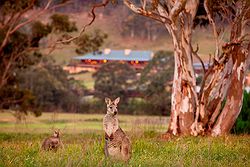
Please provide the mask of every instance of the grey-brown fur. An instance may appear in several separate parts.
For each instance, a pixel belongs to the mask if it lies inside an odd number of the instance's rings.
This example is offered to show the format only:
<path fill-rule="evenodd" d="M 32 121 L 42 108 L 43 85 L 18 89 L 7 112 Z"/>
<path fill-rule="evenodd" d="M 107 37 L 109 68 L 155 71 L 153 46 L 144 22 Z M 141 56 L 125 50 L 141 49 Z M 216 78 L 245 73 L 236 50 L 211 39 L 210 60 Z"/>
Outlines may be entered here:
<path fill-rule="evenodd" d="M 120 98 L 118 96 L 118 98 L 113 101 L 112 102 L 109 98 L 105 98 L 105 101 L 107 105 L 107 113 L 104 117 L 103 122 L 103 128 L 105 132 L 105 146 L 104 151 L 105 149 L 105 155 L 115 159 L 119 159 L 127 161 L 131 158 L 131 153 L 132 151 L 131 144 L 130 140 L 123 130 L 119 127 L 117 115 L 118 111 L 117 109 L 117 105 L 119 102 Z"/>
<path fill-rule="evenodd" d="M 55 130 L 53 136 L 47 138 L 43 141 L 42 146 L 41 148 L 46 151 L 51 151 L 49 150 L 57 151 L 60 146 L 61 148 L 62 144 L 62 143 L 60 139 L 60 135 L 59 130 Z"/>

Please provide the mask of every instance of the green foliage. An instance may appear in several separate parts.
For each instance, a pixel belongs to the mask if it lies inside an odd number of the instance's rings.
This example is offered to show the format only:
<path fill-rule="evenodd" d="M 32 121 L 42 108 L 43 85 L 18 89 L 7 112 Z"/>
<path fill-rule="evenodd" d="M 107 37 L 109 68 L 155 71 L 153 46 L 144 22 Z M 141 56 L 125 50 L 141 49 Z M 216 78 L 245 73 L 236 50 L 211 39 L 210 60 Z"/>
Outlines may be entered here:
<path fill-rule="evenodd" d="M 108 37 L 106 33 L 103 33 L 103 32 L 99 30 L 95 30 L 94 32 L 89 34 L 85 33 L 78 38 L 75 43 L 76 43 L 77 46 L 76 53 L 81 54 L 85 54 L 85 53 L 98 51 L 99 49 L 103 44 L 106 38 Z"/>
<path fill-rule="evenodd" d="M 247 93 L 246 91 L 244 92 L 242 108 L 240 114 L 237 119 L 235 124 L 232 130 L 233 133 L 239 134 L 243 133 L 244 134 L 250 134 L 250 93 Z"/>
<path fill-rule="evenodd" d="M 60 14 L 55 14 L 50 17 L 51 21 L 52 19 L 50 26 L 51 24 L 52 29 L 56 32 L 70 32 L 77 31 L 77 28 L 75 22 L 70 22 L 68 15 Z"/>
<path fill-rule="evenodd" d="M 29 66 L 34 64 L 39 59 L 39 55 L 34 53 L 30 54 L 24 51 L 28 46 L 29 40 L 27 35 L 21 32 L 17 31 L 10 36 L 9 40 L 3 50 L 0 54 L 0 68 L 4 70 L 0 70 L 0 76 L 7 76 L 5 80 L 1 78 L 1 82 L 5 81 L 5 85 L 0 91 L 0 108 L 10 109 L 16 109 L 22 111 L 23 113 L 27 113 L 27 110 L 33 108 L 34 98 L 30 91 L 26 89 L 21 89 L 16 78 L 17 73 L 22 69 L 26 68 Z M 0 36 L 3 37 L 6 32 L 3 28 L 0 32 Z M 40 111 L 34 109 L 33 111 L 35 115 L 40 115 Z M 0 40 L 4 39 L 2 37 Z"/>
<path fill-rule="evenodd" d="M 41 111 L 36 109 L 33 109 L 34 105 L 34 100 L 35 98 L 31 92 L 27 89 L 22 89 L 19 87 L 18 86 L 6 85 L 6 87 L 0 91 L 0 100 L 2 101 L 1 106 L 1 108 L 8 109 L 18 110 L 19 111 L 26 114 L 28 113 L 28 110 L 32 110 L 35 115 L 36 116 L 37 116 L 41 115 Z"/>
<path fill-rule="evenodd" d="M 25 89 L 30 90 L 35 98 L 34 104 L 35 103 L 34 107 L 49 111 L 52 109 L 58 108 L 64 111 L 69 112 L 76 112 L 79 108 L 80 102 L 79 104 L 79 99 L 71 86 L 71 82 L 67 79 L 67 74 L 60 66 L 56 66 L 48 63 L 42 67 L 37 68 L 37 67 L 26 69 L 19 72 L 18 77 L 21 88 Z M 74 89 L 78 89 L 79 87 L 75 87 Z"/>
<path fill-rule="evenodd" d="M 130 98 L 128 102 L 128 105 L 125 106 L 126 111 L 128 112 L 125 112 L 131 114 L 136 115 L 161 115 L 165 113 L 159 112 L 159 108 L 146 99 L 142 98 Z"/>
<path fill-rule="evenodd" d="M 152 105 L 156 108 L 153 110 L 159 111 L 164 115 L 168 114 L 169 111 L 170 113 L 171 99 L 172 82 L 174 71 L 174 58 L 172 53 L 171 52 L 163 51 L 158 51 L 153 58 L 149 63 L 144 69 L 141 74 L 141 77 L 139 83 L 139 88 L 138 88 L 143 94 L 149 103 L 154 104 Z"/>
<path fill-rule="evenodd" d="M 33 47 L 37 47 L 39 46 L 39 42 L 42 38 L 47 36 L 50 32 L 51 34 L 51 27 L 48 25 L 46 25 L 40 22 L 41 21 L 37 21 L 33 23 L 31 28 L 32 34 L 31 46 Z"/>
<path fill-rule="evenodd" d="M 0 78 L 0 108 L 12 109 L 19 112 L 26 114 L 31 110 L 36 116 L 41 114 L 41 109 L 49 108 L 53 105 L 55 107 L 62 108 L 67 111 L 77 110 L 78 102 L 76 94 L 69 83 L 67 76 L 62 69 L 52 64 L 48 66 L 43 66 L 44 61 L 43 56 L 39 51 L 39 43 L 42 38 L 47 36 L 52 32 L 71 32 L 77 30 L 74 22 L 70 21 L 68 16 L 59 14 L 51 15 L 51 23 L 45 24 L 39 21 L 35 21 L 28 24 L 19 29 L 8 34 L 7 32 L 12 29 L 18 24 L 22 23 L 27 20 L 25 15 L 36 6 L 40 6 L 41 7 L 45 5 L 44 1 L 18 0 L 20 1 L 12 0 L 4 0 L 0 2 L 0 24 L 2 25 L 0 31 L 0 44 L 4 43 L 3 48 L 0 52 Z M 65 0 L 56 0 L 58 1 L 53 1 L 51 5 L 60 4 L 66 2 Z M 30 83 L 31 79 L 34 84 Z M 41 86 L 38 89 L 37 85 Z M 7 41 L 5 45 L 4 40 Z"/>
<path fill-rule="evenodd" d="M 204 76 L 199 75 L 196 79 L 196 85 L 200 85 L 202 81 L 203 77 Z"/>
<path fill-rule="evenodd" d="M 24 52 L 23 54 L 24 49 L 26 49 L 28 47 L 29 41 L 27 34 L 26 34 L 22 32 L 16 31 L 18 32 L 13 33 L 10 37 L 7 43 L 7 45 L 3 48 L 3 52 L 0 53 L 1 55 L 1 59 L 7 59 L 11 57 L 12 55 L 10 54 L 17 54 L 21 55 L 19 57 L 25 56 Z M 0 32 L 0 40 L 1 44 L 4 38 L 6 33 L 6 29 L 2 29 Z"/>
<path fill-rule="evenodd" d="M 163 51 L 159 51 L 145 69 L 142 71 L 140 81 L 138 82 L 134 69 L 128 70 L 132 67 L 125 67 L 128 65 L 115 62 L 105 64 L 93 75 L 95 79 L 95 84 L 94 86 L 96 94 L 96 97 L 100 98 L 100 101 L 94 101 L 88 100 L 83 102 L 82 107 L 82 112 L 95 113 L 99 113 L 105 110 L 104 98 L 107 97 L 115 98 L 119 96 L 122 98 L 122 102 L 118 109 L 123 113 L 127 113 L 137 115 L 145 114 L 148 115 L 167 115 L 170 113 L 171 103 L 171 85 L 173 74 L 174 62 L 173 58 L 172 53 Z M 143 94 L 143 98 L 129 98 L 129 92 L 140 92 Z M 138 85 L 138 89 L 134 88 Z"/>
<path fill-rule="evenodd" d="M 127 95 L 129 90 L 135 89 L 136 76 L 136 72 L 131 66 L 126 63 L 113 62 L 109 62 L 105 64 L 97 71 L 97 72 L 92 75 L 95 79 L 95 83 L 94 87 L 96 92 L 96 96 L 102 99 L 106 98 L 104 97 L 109 97 L 113 99 L 120 96 L 124 104 L 125 103 L 127 102 Z"/>
<path fill-rule="evenodd" d="M 149 114 L 147 115 L 151 114 L 144 111 L 147 109 L 149 109 L 147 104 L 148 104 L 144 99 L 136 98 L 130 98 L 127 106 L 126 107 L 127 112 L 134 115 L 144 115 Z"/>
<path fill-rule="evenodd" d="M 104 113 L 105 109 L 106 111 L 106 106 L 104 100 L 105 99 L 93 98 L 84 98 L 81 102 L 81 110 L 80 108 L 79 113 L 83 113 L 98 114 L 96 113 L 100 114 Z"/>
<path fill-rule="evenodd" d="M 30 0 L 1 0 L 0 5 L 0 15 L 6 16 L 11 13 L 15 13 L 19 12 L 24 9 L 28 7 L 30 3 Z"/>

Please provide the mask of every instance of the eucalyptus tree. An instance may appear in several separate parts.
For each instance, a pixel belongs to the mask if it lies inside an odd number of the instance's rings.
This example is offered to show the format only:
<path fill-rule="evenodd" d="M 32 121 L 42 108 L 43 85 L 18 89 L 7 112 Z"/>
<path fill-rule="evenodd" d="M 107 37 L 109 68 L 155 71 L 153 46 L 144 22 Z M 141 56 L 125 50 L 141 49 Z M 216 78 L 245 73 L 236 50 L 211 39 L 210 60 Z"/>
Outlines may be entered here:
<path fill-rule="evenodd" d="M 165 26 L 172 39 L 174 47 L 175 68 L 172 91 L 171 112 L 171 117 L 168 129 L 168 133 L 174 135 L 199 135 L 208 134 L 214 136 L 223 135 L 229 133 L 235 121 L 241 110 L 245 76 L 250 47 L 249 35 L 247 33 L 247 28 L 249 28 L 250 12 L 250 1 L 246 0 L 180 0 L 140 0 L 142 1 L 123 0 L 124 4 L 136 14 L 151 18 L 161 23 Z M 207 22 L 212 27 L 216 49 L 212 55 L 212 60 L 209 64 L 209 68 L 205 69 L 204 64 L 200 58 L 198 52 L 198 48 L 192 46 L 193 29 L 197 24 Z M 196 93 L 196 79 L 193 64 L 194 57 L 198 58 L 203 66 L 204 70 L 204 76 L 201 83 L 201 89 Z M 230 34 L 227 42 L 222 36 L 226 33 Z"/>

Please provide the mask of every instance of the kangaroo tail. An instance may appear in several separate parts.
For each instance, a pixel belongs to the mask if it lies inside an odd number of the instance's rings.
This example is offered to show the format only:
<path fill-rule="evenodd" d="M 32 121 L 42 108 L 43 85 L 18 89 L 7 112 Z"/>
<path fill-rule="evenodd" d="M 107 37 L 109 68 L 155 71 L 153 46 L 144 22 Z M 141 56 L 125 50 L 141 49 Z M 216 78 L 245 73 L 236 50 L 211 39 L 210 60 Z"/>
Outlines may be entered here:
<path fill-rule="evenodd" d="M 124 159 L 124 160 L 128 161 L 131 157 L 132 151 L 131 144 L 129 140 L 130 139 L 125 138 L 127 139 L 122 143 L 122 147 L 121 152 Z"/>

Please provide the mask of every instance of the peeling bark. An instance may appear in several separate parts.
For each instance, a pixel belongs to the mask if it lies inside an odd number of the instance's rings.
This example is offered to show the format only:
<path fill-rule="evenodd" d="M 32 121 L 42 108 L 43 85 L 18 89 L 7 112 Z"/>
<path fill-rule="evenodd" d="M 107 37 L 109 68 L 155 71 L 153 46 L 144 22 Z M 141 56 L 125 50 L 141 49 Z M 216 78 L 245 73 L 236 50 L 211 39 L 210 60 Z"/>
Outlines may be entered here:
<path fill-rule="evenodd" d="M 246 20 L 247 7 L 243 7 L 238 12 L 232 25 L 230 41 L 221 47 L 222 42 L 215 21 L 211 12 L 208 7 L 210 4 L 209 0 L 205 0 L 205 8 L 210 22 L 212 26 L 216 45 L 216 49 L 213 62 L 209 69 L 204 71 L 204 76 L 199 94 L 195 93 L 196 83 L 193 65 L 193 56 L 199 57 L 198 52 L 193 50 L 192 45 L 192 34 L 193 20 L 196 14 L 197 8 L 199 4 L 199 0 L 178 0 L 168 1 L 164 4 L 158 3 L 155 11 L 150 12 L 136 6 L 128 0 L 124 0 L 125 4 L 135 13 L 149 17 L 161 22 L 165 26 L 172 38 L 174 47 L 175 67 L 172 92 L 171 111 L 168 133 L 172 135 L 198 135 L 211 134 L 214 136 L 228 134 L 241 110 L 243 89 L 244 83 L 246 62 L 247 56 L 249 57 L 250 44 L 248 40 L 248 48 L 244 50 L 245 46 L 243 43 L 245 36 L 242 29 L 246 24 L 243 18 Z M 240 4 L 236 4 L 237 10 Z"/>
<path fill-rule="evenodd" d="M 238 46 L 233 48 L 232 56 L 236 56 L 237 54 L 237 59 L 235 59 L 234 64 L 231 81 L 227 95 L 225 105 L 220 115 L 217 120 L 215 125 L 212 130 L 212 136 L 224 135 L 229 133 L 241 110 L 243 97 L 244 85 L 245 77 L 246 69 L 245 71 L 246 65 L 246 58 L 247 58 L 244 50 L 242 50 L 240 46 Z"/>

